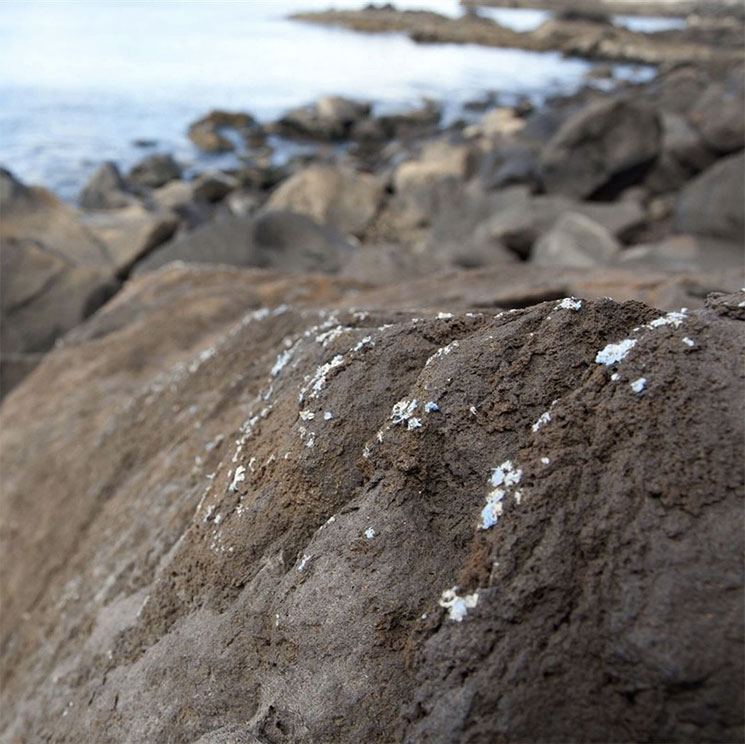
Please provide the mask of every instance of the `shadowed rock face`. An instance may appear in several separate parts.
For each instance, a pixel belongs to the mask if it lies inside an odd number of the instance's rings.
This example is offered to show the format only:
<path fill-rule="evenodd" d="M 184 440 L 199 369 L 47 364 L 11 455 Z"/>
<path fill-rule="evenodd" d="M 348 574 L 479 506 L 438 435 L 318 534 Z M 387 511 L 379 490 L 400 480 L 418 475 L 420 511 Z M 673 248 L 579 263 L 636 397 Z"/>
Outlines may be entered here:
<path fill-rule="evenodd" d="M 171 268 L 131 282 L 111 303 L 67 338 L 3 404 L 0 432 L 6 572 L 3 623 L 2 740 L 230 742 L 736 740 L 742 737 L 742 470 L 733 466 L 743 449 L 743 294 L 718 297 L 707 309 L 667 315 L 637 302 L 557 300 L 502 314 L 397 311 L 384 293 L 359 298 L 385 311 L 334 310 L 345 287 L 327 278 L 290 279 L 269 273 Z M 329 309 L 302 308 L 310 298 Z"/>

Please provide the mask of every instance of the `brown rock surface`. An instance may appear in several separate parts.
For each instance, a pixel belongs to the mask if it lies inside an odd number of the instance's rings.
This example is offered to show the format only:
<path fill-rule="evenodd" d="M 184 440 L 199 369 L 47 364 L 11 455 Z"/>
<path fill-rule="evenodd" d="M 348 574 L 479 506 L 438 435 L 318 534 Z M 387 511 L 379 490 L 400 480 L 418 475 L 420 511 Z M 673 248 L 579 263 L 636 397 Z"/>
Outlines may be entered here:
<path fill-rule="evenodd" d="M 435 302 L 444 311 L 459 288 L 471 304 L 509 290 L 532 269 L 521 265 L 512 276 L 493 269 L 353 295 L 353 286 L 321 277 L 289 278 L 265 272 L 174 267 L 139 278 L 63 342 L 2 405 L 0 433 L 5 580 L 3 584 L 1 741 L 290 742 L 682 740 L 732 741 L 742 738 L 742 470 L 732 466 L 742 451 L 744 325 L 735 318 L 745 294 L 717 297 L 711 308 L 668 316 L 639 303 L 554 301 L 507 314 L 396 311 Z M 597 354 L 628 338 L 636 342 L 622 361 L 606 367 Z M 588 274 L 557 271 L 551 282 L 577 283 Z M 332 310 L 342 302 L 386 311 Z M 480 530 L 482 521 L 498 515 L 497 525 Z"/>

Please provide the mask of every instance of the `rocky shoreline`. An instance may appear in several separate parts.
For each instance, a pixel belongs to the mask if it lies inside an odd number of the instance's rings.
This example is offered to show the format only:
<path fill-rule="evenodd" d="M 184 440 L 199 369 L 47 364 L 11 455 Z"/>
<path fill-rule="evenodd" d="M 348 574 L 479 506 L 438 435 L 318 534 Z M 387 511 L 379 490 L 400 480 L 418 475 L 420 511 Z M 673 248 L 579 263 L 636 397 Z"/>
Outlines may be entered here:
<path fill-rule="evenodd" d="M 243 166 L 228 172 L 206 173 L 184 181 L 180 164 L 167 154 L 150 155 L 125 175 L 109 162 L 97 169 L 80 195 L 81 212 L 39 187 L 26 187 L 5 170 L 2 177 L 3 296 L 2 387 L 5 392 L 23 377 L 58 338 L 116 293 L 127 278 L 177 260 L 265 267 L 294 272 L 321 271 L 379 285 L 444 271 L 525 263 L 539 273 L 542 266 L 569 265 L 595 270 L 610 266 L 647 265 L 672 271 L 721 270 L 712 288 L 732 290 L 741 282 L 743 103 L 743 74 L 739 65 L 724 71 L 688 64 L 663 72 L 647 84 L 617 83 L 609 94 L 590 84 L 574 96 L 553 99 L 537 109 L 526 100 L 509 107 L 487 98 L 470 104 L 472 120 L 441 126 L 442 107 L 433 100 L 399 113 L 375 113 L 369 102 L 330 97 L 286 113 L 276 121 L 261 125 L 249 113 L 214 111 L 189 126 L 189 137 L 202 151 L 219 153 L 238 147 Z M 302 145 L 306 152 L 277 167 L 270 143 L 278 136 Z"/>
<path fill-rule="evenodd" d="M 81 192 L 78 209 L 0 169 L 0 387 L 0 524 L 4 571 L 0 633 L 0 742 L 140 741 L 239 744 L 337 742 L 740 741 L 744 730 L 742 535 L 745 350 L 745 73 L 741 65 L 688 62 L 662 65 L 651 82 L 587 87 L 539 106 L 487 96 L 470 104 L 470 119 L 443 124 L 441 103 L 426 100 L 406 111 L 380 113 L 369 101 L 327 97 L 261 124 L 249 112 L 211 111 L 188 127 L 192 142 L 208 154 L 237 150 L 240 166 L 185 179 L 182 165 L 165 153 L 149 156 L 127 173 L 104 162 Z M 277 136 L 303 149 L 280 167 L 272 156 Z"/>
<path fill-rule="evenodd" d="M 661 0 L 597 0 L 460 0 L 460 5 L 473 8 L 486 7 L 543 9 L 551 11 L 573 11 L 585 14 L 626 14 L 639 16 L 668 17 L 700 16 L 705 17 L 734 17 L 742 19 L 745 15 L 745 8 L 736 0 Z"/>
<path fill-rule="evenodd" d="M 332 10 L 298 13 L 291 16 L 296 20 L 324 25 L 337 26 L 367 33 L 405 32 L 414 42 L 468 44 L 542 52 L 559 51 L 568 56 L 576 56 L 594 60 L 656 65 L 671 65 L 693 63 L 722 68 L 743 62 L 743 20 L 728 15 L 721 19 L 692 17 L 685 29 L 662 31 L 650 34 L 636 33 L 612 24 L 609 17 L 596 9 L 585 13 L 569 8 L 532 31 L 518 32 L 500 25 L 494 20 L 479 16 L 477 10 L 460 18 L 452 18 L 428 11 L 402 11 L 389 4 L 372 5 L 362 10 Z"/>

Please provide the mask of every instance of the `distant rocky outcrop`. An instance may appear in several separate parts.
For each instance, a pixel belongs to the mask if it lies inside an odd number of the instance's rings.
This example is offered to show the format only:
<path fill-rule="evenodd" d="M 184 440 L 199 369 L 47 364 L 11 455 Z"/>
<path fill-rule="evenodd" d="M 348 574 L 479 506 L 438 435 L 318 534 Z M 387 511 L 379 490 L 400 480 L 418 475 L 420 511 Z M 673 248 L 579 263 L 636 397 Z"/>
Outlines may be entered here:
<path fill-rule="evenodd" d="M 357 10 L 332 9 L 297 13 L 290 17 L 301 21 L 346 28 L 368 33 L 405 33 L 416 43 L 440 43 L 475 44 L 489 47 L 512 48 L 536 51 L 560 51 L 565 54 L 597 60 L 640 63 L 654 65 L 671 65 L 691 62 L 715 66 L 741 64 L 743 59 L 742 38 L 742 13 L 738 13 L 741 19 L 717 23 L 707 32 L 694 27 L 652 34 L 637 33 L 608 23 L 605 8 L 592 2 L 592 7 L 580 9 L 574 4 L 562 6 L 570 13 L 546 21 L 536 29 L 520 33 L 474 13 L 466 13 L 458 19 L 433 12 L 417 10 L 400 10 L 389 4 L 376 6 L 372 4 Z M 550 9 L 557 10 L 556 5 L 551 4 Z"/>
<path fill-rule="evenodd" d="M 641 303 L 562 297 L 508 312 L 489 309 L 456 310 L 445 298 L 457 289 L 451 277 L 353 295 L 351 284 L 321 277 L 294 278 L 258 271 L 171 267 L 130 282 L 121 294 L 62 342 L 0 408 L 4 564 L 0 736 L 3 741 L 356 742 L 739 740 L 743 735 L 742 468 L 745 342 L 745 293 L 713 296 L 705 309 L 664 313 Z M 463 277 L 461 292 L 495 291 L 492 280 Z M 426 296 L 437 308 L 410 311 Z"/>

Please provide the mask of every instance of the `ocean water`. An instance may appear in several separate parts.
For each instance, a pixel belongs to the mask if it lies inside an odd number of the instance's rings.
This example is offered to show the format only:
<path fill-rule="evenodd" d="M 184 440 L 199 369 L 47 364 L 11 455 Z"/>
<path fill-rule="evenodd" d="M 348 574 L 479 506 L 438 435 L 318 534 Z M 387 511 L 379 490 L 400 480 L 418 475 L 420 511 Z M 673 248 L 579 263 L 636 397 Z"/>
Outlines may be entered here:
<path fill-rule="evenodd" d="M 104 159 L 114 160 L 125 170 L 151 151 L 170 152 L 190 168 L 225 167 L 232 156 L 202 156 L 185 135 L 189 123 L 214 107 L 248 111 L 261 120 L 271 120 L 290 108 L 331 93 L 371 100 L 381 107 L 405 107 L 426 96 L 449 102 L 448 116 L 455 116 L 461 103 L 494 90 L 506 96 L 528 95 L 538 100 L 550 93 L 573 91 L 582 84 L 590 64 L 561 56 L 463 45 L 417 45 L 401 34 L 368 35 L 287 20 L 292 11 L 329 7 L 329 0 L 215 1 L 142 2 L 135 0 L 53 0 L 49 2 L 1 0 L 0 13 L 0 162 L 26 182 L 45 184 L 65 199 L 74 199 L 92 170 Z M 460 14 L 457 0 L 403 0 L 398 7 L 424 7 L 451 15 Z M 361 7 L 365 2 L 336 0 L 334 7 Z M 134 144 L 136 140 L 155 140 L 155 147 L 147 150 Z M 525 23 L 525 15 L 512 17 L 512 23 Z"/>

